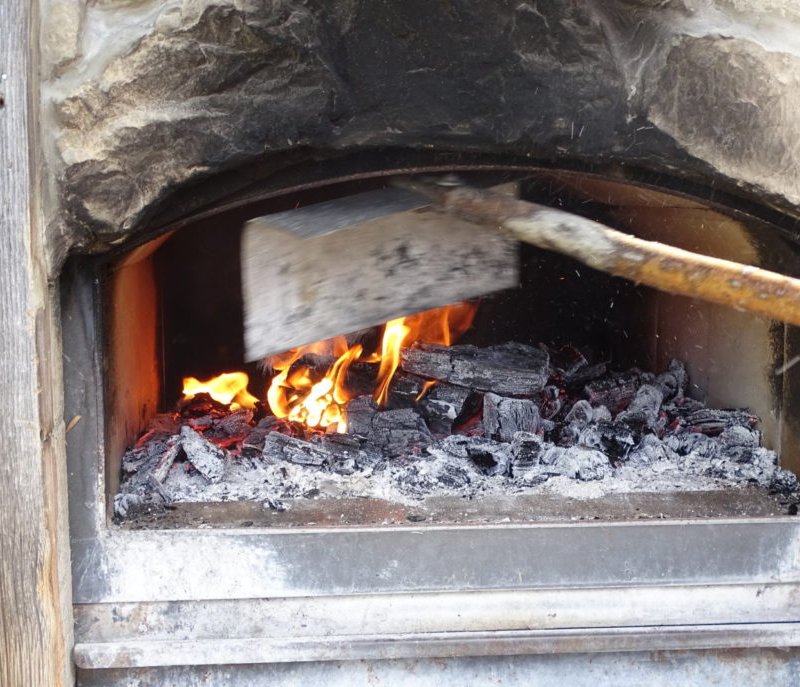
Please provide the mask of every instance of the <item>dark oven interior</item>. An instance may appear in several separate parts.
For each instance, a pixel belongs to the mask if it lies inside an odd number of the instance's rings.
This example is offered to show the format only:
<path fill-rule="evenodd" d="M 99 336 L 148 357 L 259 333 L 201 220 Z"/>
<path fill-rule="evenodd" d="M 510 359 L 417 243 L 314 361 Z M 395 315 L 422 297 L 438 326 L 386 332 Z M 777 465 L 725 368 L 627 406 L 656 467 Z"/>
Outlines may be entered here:
<path fill-rule="evenodd" d="M 483 347 L 510 341 L 536 346 L 543 342 L 553 351 L 573 347 L 619 371 L 633 367 L 661 373 L 673 358 L 684 362 L 689 376 L 687 395 L 714 408 L 748 409 L 759 418 L 763 446 L 778 452 L 781 467 L 796 472 L 800 467 L 795 438 L 798 419 L 796 332 L 791 327 L 735 310 L 660 292 L 594 271 L 564 256 L 520 245 L 520 286 L 480 298 L 474 322 L 461 341 Z M 181 398 L 181 378 L 188 375 L 203 379 L 228 370 L 244 370 L 250 375 L 250 391 L 263 400 L 270 373 L 262 366 L 244 361 L 240 241 L 243 224 L 254 217 L 384 187 L 387 179 L 375 177 L 295 192 L 210 215 L 119 255 L 92 264 L 100 286 L 92 292 L 100 325 L 97 345 L 104 376 L 104 491 L 110 518 L 123 471 L 122 458 L 158 414 L 172 410 Z M 164 526 L 247 521 L 277 525 L 340 524 L 377 524 L 427 518 L 429 522 L 458 522 L 465 519 L 551 518 L 656 516 L 672 508 L 674 515 L 746 513 L 784 512 L 788 502 L 764 489 L 749 500 L 739 496 L 735 513 L 718 492 L 681 492 L 651 495 L 638 493 L 571 497 L 549 492 L 535 497 L 521 493 L 435 499 L 411 504 L 370 499 L 299 497 L 292 506 L 232 501 L 133 509 L 125 523 Z M 799 265 L 796 247 L 778 226 L 709 198 L 582 173 L 538 169 L 526 173 L 460 172 L 469 183 L 485 185 L 516 180 L 523 198 L 595 219 L 634 235 L 706 254 L 796 275 Z"/>

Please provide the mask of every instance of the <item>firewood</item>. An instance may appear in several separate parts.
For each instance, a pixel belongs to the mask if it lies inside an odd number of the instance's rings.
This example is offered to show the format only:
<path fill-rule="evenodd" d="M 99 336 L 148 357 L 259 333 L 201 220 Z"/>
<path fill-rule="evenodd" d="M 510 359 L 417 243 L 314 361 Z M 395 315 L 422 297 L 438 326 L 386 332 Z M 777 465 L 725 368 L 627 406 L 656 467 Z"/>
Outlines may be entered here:
<path fill-rule="evenodd" d="M 263 451 L 264 458 L 269 462 L 273 462 L 277 459 L 283 459 L 299 465 L 314 466 L 320 467 L 328 463 L 330 458 L 329 454 L 322 446 L 276 432 L 270 432 L 265 441 Z"/>
<path fill-rule="evenodd" d="M 502 397 L 492 393 L 488 393 L 484 395 L 483 408 L 483 422 L 486 436 L 499 441 L 510 442 L 516 433 L 521 431 L 532 433 L 539 432 L 541 421 L 538 408 L 534 402 L 528 399 L 521 399 Z"/>
<path fill-rule="evenodd" d="M 227 452 L 209 441 L 189 426 L 182 426 L 181 431 L 181 446 L 186 455 L 187 459 L 208 482 L 215 483 L 221 481 L 224 475 L 227 459 Z"/>
<path fill-rule="evenodd" d="M 560 210 L 515 199 L 495 192 L 475 189 L 452 183 L 442 184 L 399 180 L 398 185 L 424 194 L 457 217 L 479 224 L 502 228 L 505 233 L 520 241 L 564 254 L 594 269 L 666 292 L 696 298 L 750 312 L 795 325 L 800 325 L 800 280 L 753 266 L 702 255 L 660 243 L 636 238 L 589 219 Z"/>
<path fill-rule="evenodd" d="M 434 434 L 450 434 L 455 421 L 460 418 L 473 394 L 471 389 L 443 382 L 437 382 L 431 387 L 428 379 L 400 370 L 395 375 L 390 386 L 387 405 L 390 409 L 403 408 L 417 408 Z"/>
<path fill-rule="evenodd" d="M 509 343 L 482 349 L 469 345 L 446 346 L 433 344 L 418 344 L 401 352 L 401 368 L 407 372 L 468 388 L 492 392 L 507 396 L 530 396 L 545 387 L 549 372 L 549 359 L 547 353 L 537 348 L 517 343 Z"/>

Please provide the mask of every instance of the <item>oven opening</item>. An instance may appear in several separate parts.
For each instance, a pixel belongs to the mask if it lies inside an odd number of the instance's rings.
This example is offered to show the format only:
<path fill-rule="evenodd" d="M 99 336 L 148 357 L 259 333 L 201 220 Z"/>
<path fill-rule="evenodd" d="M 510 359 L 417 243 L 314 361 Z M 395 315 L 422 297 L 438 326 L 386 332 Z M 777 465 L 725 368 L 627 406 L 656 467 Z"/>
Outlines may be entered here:
<path fill-rule="evenodd" d="M 403 312 L 381 324 L 319 337 L 253 359 L 247 339 L 242 274 L 243 227 L 250 221 L 381 191 L 387 180 L 378 178 L 299 193 L 204 219 L 145 244 L 103 266 L 101 294 L 105 369 L 105 491 L 114 520 L 127 527 L 379 525 L 764 515 L 796 512 L 796 427 L 797 347 L 789 326 L 726 307 L 665 293 L 596 271 L 568 258 L 530 246 L 504 243 L 490 250 L 491 275 L 464 270 L 478 292 L 422 310 Z M 600 221 L 634 235 L 709 255 L 794 275 L 800 266 L 795 248 L 778 230 L 757 220 L 684 195 L 572 172 L 542 171 L 513 179 L 521 198 Z M 268 277 L 277 309 L 284 300 L 280 290 L 298 291 L 296 280 L 282 283 L 279 265 Z M 513 177 L 473 174 L 468 181 L 487 187 Z M 352 309 L 364 307 L 359 294 L 375 280 L 353 285 Z M 402 280 L 403 258 L 387 267 Z"/>

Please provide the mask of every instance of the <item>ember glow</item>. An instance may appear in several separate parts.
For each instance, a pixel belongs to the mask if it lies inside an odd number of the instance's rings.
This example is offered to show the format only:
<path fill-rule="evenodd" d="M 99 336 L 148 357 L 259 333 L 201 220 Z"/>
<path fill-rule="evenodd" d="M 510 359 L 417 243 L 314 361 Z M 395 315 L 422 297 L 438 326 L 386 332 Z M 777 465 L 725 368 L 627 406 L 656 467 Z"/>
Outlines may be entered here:
<path fill-rule="evenodd" d="M 265 362 L 275 373 L 267 389 L 266 400 L 271 412 L 277 417 L 300 423 L 308 427 L 343 433 L 347 431 L 345 406 L 354 396 L 347 387 L 346 376 L 349 368 L 356 361 L 376 364 L 378 368 L 373 396 L 380 406 L 385 405 L 390 384 L 399 365 L 401 349 L 417 342 L 451 345 L 461 337 L 471 326 L 477 307 L 474 303 L 459 303 L 393 320 L 384 325 L 378 351 L 367 353 L 361 344 L 350 345 L 345 337 L 341 336 L 300 347 L 268 358 Z M 204 382 L 191 377 L 184 378 L 184 397 L 189 398 L 205 392 L 215 400 L 234 409 L 238 407 L 253 408 L 258 399 L 247 391 L 248 377 L 243 371 L 223 374 Z M 420 394 L 420 399 L 435 382 L 429 381 Z M 330 363 L 319 368 L 318 361 L 330 358 Z M 316 365 L 306 364 L 306 356 L 315 358 Z"/>
<path fill-rule="evenodd" d="M 224 405 L 229 405 L 234 410 L 240 407 L 253 408 L 258 400 L 257 398 L 248 392 L 247 388 L 249 381 L 248 375 L 243 372 L 230 372 L 221 374 L 206 381 L 201 381 L 194 377 L 183 377 L 183 394 L 185 399 L 190 399 L 199 394 L 206 393 L 214 400 Z"/>

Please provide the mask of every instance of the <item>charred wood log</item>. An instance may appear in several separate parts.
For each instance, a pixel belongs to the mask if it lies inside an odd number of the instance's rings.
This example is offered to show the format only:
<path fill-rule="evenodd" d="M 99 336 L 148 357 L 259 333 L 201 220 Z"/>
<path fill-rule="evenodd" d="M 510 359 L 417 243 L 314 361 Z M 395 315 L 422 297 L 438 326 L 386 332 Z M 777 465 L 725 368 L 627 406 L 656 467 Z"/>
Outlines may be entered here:
<path fill-rule="evenodd" d="M 493 393 L 486 393 L 483 400 L 483 423 L 486 436 L 499 441 L 510 442 L 516 432 L 522 432 L 537 433 L 541 428 L 541 420 L 538 407 L 532 400 L 503 397 Z"/>
<path fill-rule="evenodd" d="M 488 475 L 504 475 L 508 474 L 511 456 L 511 450 L 510 445 L 485 438 L 459 435 L 451 435 L 427 450 L 434 455 L 445 453 L 469 461 L 482 473 Z"/>
<path fill-rule="evenodd" d="M 164 483 L 169 471 L 177 458 L 183 449 L 182 442 L 179 437 L 176 436 L 171 438 L 167 443 L 166 449 L 157 463 L 151 471 L 151 475 L 160 485 Z"/>
<path fill-rule="evenodd" d="M 180 443 L 187 459 L 192 465 L 208 482 L 215 483 L 221 481 L 224 475 L 227 457 L 226 451 L 208 440 L 189 426 L 182 426 L 180 434 L 181 438 Z"/>
<path fill-rule="evenodd" d="M 395 375 L 390 386 L 387 405 L 390 409 L 405 408 L 416 408 L 422 415 L 433 434 L 449 434 L 457 421 L 461 419 L 464 412 L 469 412 L 473 405 L 474 396 L 479 399 L 479 394 L 473 394 L 472 390 L 444 382 L 437 382 L 430 386 L 431 381 L 410 373 L 400 370 Z"/>
<path fill-rule="evenodd" d="M 321 446 L 276 432 L 270 432 L 265 441 L 263 451 L 264 458 L 269 462 L 273 462 L 277 459 L 282 459 L 298 465 L 322 467 L 330 461 L 330 454 Z"/>
<path fill-rule="evenodd" d="M 434 344 L 418 344 L 401 352 L 401 369 L 420 376 L 447 382 L 458 386 L 510 396 L 530 396 L 542 389 L 546 383 L 549 373 L 549 358 L 546 352 L 534 347 L 516 343 L 507 343 L 502 345 L 483 348 L 467 345 L 446 346 Z"/>
<path fill-rule="evenodd" d="M 641 384 L 646 381 L 652 381 L 653 375 L 644 375 L 639 369 L 633 369 L 591 382 L 584 387 L 584 393 L 592 406 L 601 405 L 607 406 L 614 415 L 626 408 L 634 397 Z"/>
<path fill-rule="evenodd" d="M 348 391 L 355 396 L 367 395 L 371 394 L 376 384 L 378 364 L 355 360 L 350 363 L 345 374 L 344 384 Z M 337 360 L 336 356 L 316 354 L 310 353 L 302 356 L 292 364 L 291 369 L 293 370 L 305 367 L 311 370 L 312 378 L 321 379 Z"/>
<path fill-rule="evenodd" d="M 370 397 L 360 397 L 350 401 L 346 408 L 346 414 L 348 433 L 356 435 L 364 440 L 366 449 L 382 450 L 388 457 L 393 457 L 424 448 L 432 441 L 430 430 L 421 416 L 413 409 L 407 408 L 379 411 L 376 403 Z"/>
<path fill-rule="evenodd" d="M 637 391 L 628 408 L 617 415 L 616 422 L 625 424 L 640 430 L 646 428 L 650 430 L 655 430 L 659 422 L 659 416 L 663 399 L 663 393 L 657 385 L 643 384 Z"/>
<path fill-rule="evenodd" d="M 515 434 L 511 443 L 511 458 L 510 473 L 512 477 L 524 479 L 527 476 L 532 475 L 538 472 L 538 468 L 544 448 L 543 441 L 538 435 L 525 432 L 519 432 Z"/>

